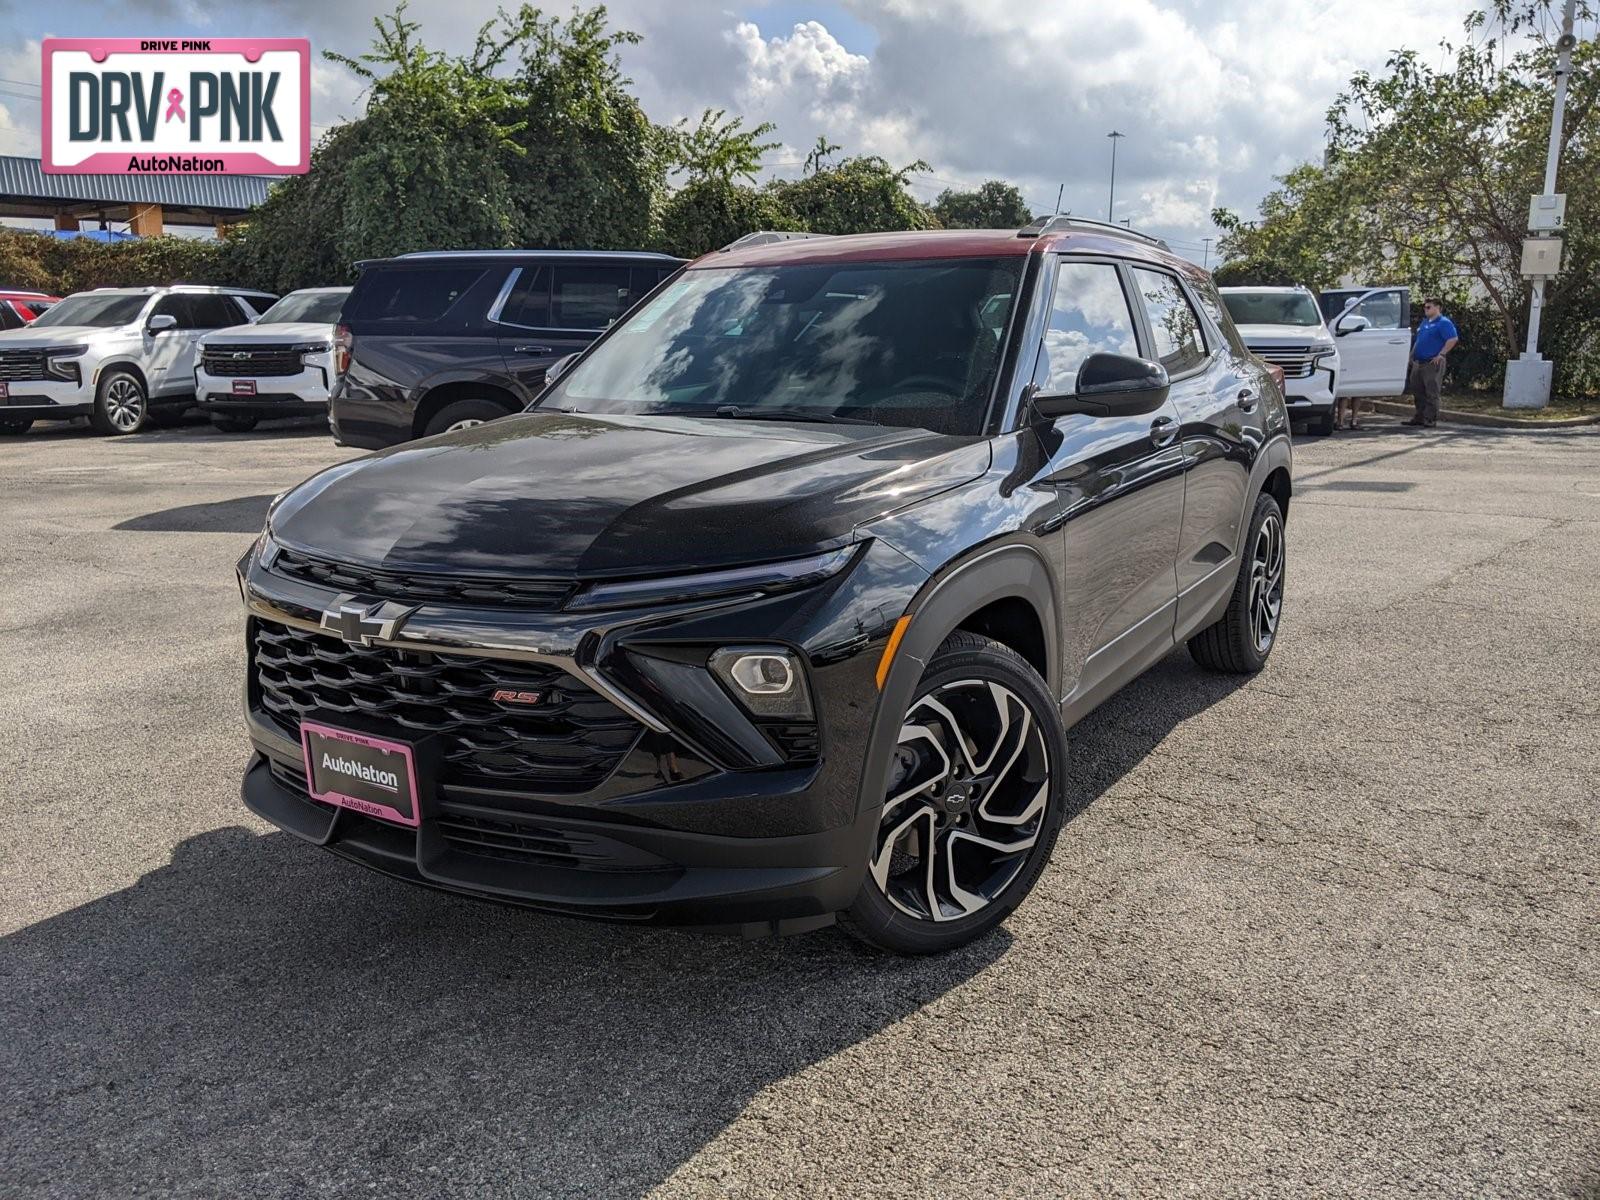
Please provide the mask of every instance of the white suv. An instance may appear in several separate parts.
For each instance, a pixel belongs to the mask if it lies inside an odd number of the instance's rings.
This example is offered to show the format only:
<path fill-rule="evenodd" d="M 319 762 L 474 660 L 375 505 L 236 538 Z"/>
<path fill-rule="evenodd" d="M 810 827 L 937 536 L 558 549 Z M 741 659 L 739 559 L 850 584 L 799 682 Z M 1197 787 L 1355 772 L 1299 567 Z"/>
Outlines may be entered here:
<path fill-rule="evenodd" d="M 1286 402 L 1292 419 L 1307 418 L 1310 431 L 1324 435 L 1333 433 L 1335 400 L 1341 367 L 1339 350 L 1323 319 L 1316 297 L 1304 287 L 1223 287 L 1218 290 L 1248 349 L 1263 360 L 1282 369 Z"/>
<path fill-rule="evenodd" d="M 255 322 L 210 332 L 203 337 L 195 371 L 194 389 L 201 408 L 207 412 L 216 428 L 229 432 L 244 432 L 254 427 L 259 419 L 314 414 L 326 417 L 331 389 L 335 381 L 333 354 L 335 331 L 349 286 L 297 290 L 282 298 Z"/>
<path fill-rule="evenodd" d="M 194 402 L 194 359 L 203 332 L 254 320 L 277 299 L 270 294 L 244 289 L 177 285 L 159 288 L 97 289 L 68 296 L 25 328 L 0 332 L 0 433 L 23 433 L 36 420 L 62 420 L 85 415 L 96 432 L 110 435 L 140 432 L 155 415 L 178 414 Z"/>

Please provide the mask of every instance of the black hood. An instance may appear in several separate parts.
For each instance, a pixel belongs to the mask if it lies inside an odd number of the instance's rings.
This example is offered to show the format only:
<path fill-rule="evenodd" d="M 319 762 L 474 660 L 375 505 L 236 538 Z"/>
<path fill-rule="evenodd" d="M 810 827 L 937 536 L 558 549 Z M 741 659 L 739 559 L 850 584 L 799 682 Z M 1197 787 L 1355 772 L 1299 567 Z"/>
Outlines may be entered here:
<path fill-rule="evenodd" d="M 912 429 L 651 416 L 606 416 L 535 411 L 332 467 L 287 494 L 272 516 L 273 535 L 286 545 L 334 560 L 379 568 L 501 576 L 618 576 L 710 568 L 778 559 L 845 544 L 858 524 L 978 477 L 990 466 L 988 441 Z"/>

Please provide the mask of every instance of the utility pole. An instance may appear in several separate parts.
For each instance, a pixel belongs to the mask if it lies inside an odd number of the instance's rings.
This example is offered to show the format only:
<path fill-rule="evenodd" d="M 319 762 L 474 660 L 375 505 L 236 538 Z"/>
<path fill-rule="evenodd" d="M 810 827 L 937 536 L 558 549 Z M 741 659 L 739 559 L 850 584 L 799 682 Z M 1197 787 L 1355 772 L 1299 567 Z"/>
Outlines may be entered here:
<path fill-rule="evenodd" d="M 1524 241 L 1522 274 L 1533 278 L 1526 348 L 1521 357 L 1507 362 L 1503 407 L 1543 409 L 1549 401 L 1554 365 L 1539 354 L 1538 340 L 1547 279 L 1558 273 L 1563 242 L 1555 235 L 1564 225 L 1565 196 L 1555 193 L 1560 156 L 1567 90 L 1575 39 L 1574 30 L 1576 0 L 1566 0 L 1555 71 L 1553 108 L 1542 194 L 1531 199 L 1528 230 L 1536 235 Z"/>
<path fill-rule="evenodd" d="M 1202 239 L 1204 254 L 1203 268 L 1208 268 L 1209 262 L 1209 246 L 1213 238 L 1211 237 L 1203 237 Z"/>
<path fill-rule="evenodd" d="M 1110 188 L 1108 200 L 1108 208 L 1107 219 L 1108 223 L 1113 221 L 1117 141 L 1127 136 L 1114 130 L 1105 135 L 1111 140 L 1112 148 L 1110 178 Z"/>

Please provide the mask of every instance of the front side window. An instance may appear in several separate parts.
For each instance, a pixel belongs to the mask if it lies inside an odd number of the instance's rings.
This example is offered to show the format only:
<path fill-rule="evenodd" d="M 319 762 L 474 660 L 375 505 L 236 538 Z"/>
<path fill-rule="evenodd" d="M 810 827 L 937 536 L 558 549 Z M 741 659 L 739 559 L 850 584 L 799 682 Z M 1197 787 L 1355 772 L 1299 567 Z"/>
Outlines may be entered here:
<path fill-rule="evenodd" d="M 1196 368 L 1204 362 L 1206 354 L 1199 318 L 1184 293 L 1175 276 L 1136 267 L 1133 272 L 1137 288 L 1143 300 L 1153 339 L 1156 357 L 1171 375 L 1180 375 Z"/>
<path fill-rule="evenodd" d="M 187 296 L 172 294 L 160 299 L 152 310 L 151 316 L 173 316 L 176 321 L 176 328 L 182 330 L 195 328 L 193 311 Z"/>
<path fill-rule="evenodd" d="M 217 329 L 245 323 L 246 319 L 242 311 L 230 298 L 221 295 L 193 294 L 186 298 L 189 304 L 194 328 L 203 329 Z"/>
<path fill-rule="evenodd" d="M 529 328 L 545 328 L 551 326 L 550 309 L 550 271 L 545 265 L 518 268 L 511 290 L 497 318 L 500 323 Z"/>
<path fill-rule="evenodd" d="M 82 293 L 66 298 L 53 306 L 33 323 L 33 328 L 46 327 L 81 326 L 103 328 L 113 328 L 133 323 L 138 319 L 148 300 L 148 296 L 140 294 L 103 294 Z"/>
<path fill-rule="evenodd" d="M 550 407 L 586 412 L 646 413 L 875 423 L 970 435 L 982 431 L 1004 340 L 996 332 L 996 297 L 1015 296 L 1024 260 L 1018 258 L 831 263 L 741 268 L 705 268 L 686 271 L 639 309 L 559 382 L 542 403 Z"/>
<path fill-rule="evenodd" d="M 1101 352 L 1136 356 L 1138 350 L 1132 314 L 1116 267 L 1105 263 L 1082 263 L 1063 261 L 1058 269 L 1049 324 L 1043 340 L 1034 379 L 1047 394 L 1070 394 L 1076 391 L 1078 369 L 1089 355 Z"/>
<path fill-rule="evenodd" d="M 1404 312 L 1400 293 L 1396 291 L 1384 291 L 1370 296 L 1353 306 L 1350 313 L 1365 317 L 1373 329 L 1391 330 L 1403 328 Z"/>

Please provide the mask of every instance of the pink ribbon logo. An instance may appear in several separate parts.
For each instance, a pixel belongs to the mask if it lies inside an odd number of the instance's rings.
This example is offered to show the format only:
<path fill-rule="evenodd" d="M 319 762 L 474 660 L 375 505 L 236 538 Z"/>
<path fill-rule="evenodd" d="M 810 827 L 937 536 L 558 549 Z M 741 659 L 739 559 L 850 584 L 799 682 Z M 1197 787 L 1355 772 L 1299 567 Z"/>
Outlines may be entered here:
<path fill-rule="evenodd" d="M 169 105 L 165 115 L 164 121 L 169 122 L 175 117 L 181 121 L 187 120 L 182 106 L 183 94 L 181 90 L 175 87 L 168 94 Z"/>

